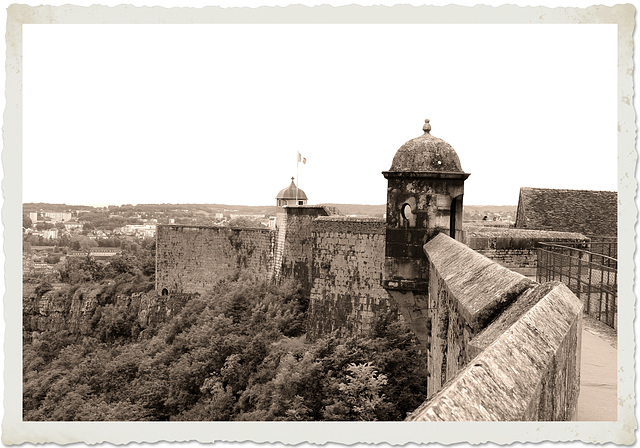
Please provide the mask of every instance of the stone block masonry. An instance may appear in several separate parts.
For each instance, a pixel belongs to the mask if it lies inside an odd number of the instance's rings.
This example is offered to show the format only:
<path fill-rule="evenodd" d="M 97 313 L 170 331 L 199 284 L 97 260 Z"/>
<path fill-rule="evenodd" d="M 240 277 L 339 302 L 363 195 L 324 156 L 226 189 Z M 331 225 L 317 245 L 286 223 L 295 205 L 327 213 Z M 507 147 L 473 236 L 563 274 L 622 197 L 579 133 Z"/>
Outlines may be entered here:
<path fill-rule="evenodd" d="M 472 250 L 465 245 L 452 239 L 444 234 L 440 234 L 424 246 L 428 260 L 430 276 L 429 281 L 428 309 L 430 313 L 431 329 L 431 338 L 428 359 L 429 380 L 428 385 L 428 396 L 433 395 L 467 363 L 469 358 L 467 352 L 470 340 L 493 320 L 523 292 L 533 286 L 535 282 L 505 268 Z"/>
<path fill-rule="evenodd" d="M 519 316 L 518 312 L 491 325 L 472 342 L 480 351 L 453 380 L 410 415 L 407 420 L 414 421 L 565 421 L 574 418 L 579 391 L 580 377 L 581 303 L 565 285 L 554 282 L 538 286 L 540 291 L 531 293 L 539 300 Z"/>
<path fill-rule="evenodd" d="M 388 294 L 381 284 L 385 253 L 385 224 L 383 220 L 372 218 L 355 218 L 330 216 L 317 218 L 313 223 L 313 258 L 312 271 L 313 283 L 311 291 L 307 339 L 312 340 L 337 330 L 343 335 L 351 335 L 370 330 L 375 317 L 391 310 L 391 305 Z"/>
<path fill-rule="evenodd" d="M 291 207 L 284 207 L 282 212 L 277 214 L 277 244 L 275 256 L 275 276 L 277 280 L 294 279 L 299 282 L 306 296 L 310 295 L 312 283 L 311 265 L 313 256 L 312 252 L 313 246 L 312 223 L 318 216 L 326 216 L 330 213 L 324 206 L 295 206 Z"/>
<path fill-rule="evenodd" d="M 158 226 L 156 240 L 156 290 L 158 294 L 175 293 L 205 293 L 213 288 L 220 280 L 237 275 L 240 271 L 252 274 L 259 278 L 270 279 L 273 273 L 273 266 L 275 247 L 275 232 L 268 229 L 212 227 L 198 226 L 167 225 Z"/>

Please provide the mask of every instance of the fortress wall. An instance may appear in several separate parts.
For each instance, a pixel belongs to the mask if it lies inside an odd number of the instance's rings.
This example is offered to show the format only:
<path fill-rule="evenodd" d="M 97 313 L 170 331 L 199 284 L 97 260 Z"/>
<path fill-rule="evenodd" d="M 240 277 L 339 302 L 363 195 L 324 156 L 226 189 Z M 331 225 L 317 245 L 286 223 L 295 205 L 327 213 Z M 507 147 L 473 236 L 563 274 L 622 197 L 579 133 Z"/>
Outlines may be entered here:
<path fill-rule="evenodd" d="M 331 217 L 318 217 L 313 223 L 314 244 L 313 249 L 313 283 L 310 300 L 308 338 L 312 340 L 338 330 L 343 336 L 369 330 L 376 316 L 391 310 L 391 305 L 387 291 L 381 287 L 381 277 L 385 254 L 385 224 L 383 220 L 372 218 Z"/>
<path fill-rule="evenodd" d="M 537 259 L 537 249 L 540 242 L 551 243 L 562 241 L 587 244 L 589 240 L 583 235 L 578 233 L 491 227 L 476 226 L 464 228 L 464 241 L 472 249 L 505 267 L 522 274 L 532 279 L 536 279 Z"/>
<path fill-rule="evenodd" d="M 470 359 L 469 342 L 522 293 L 533 286 L 535 282 L 492 261 L 466 246 L 444 234 L 439 234 L 424 246 L 429 268 L 429 288 L 428 309 L 431 325 L 430 347 L 428 353 L 428 396 L 432 396 L 442 388 L 446 381 L 451 380 Z"/>
<path fill-rule="evenodd" d="M 271 278 L 275 245 L 275 232 L 267 229 L 167 225 L 158 226 L 156 240 L 156 291 L 160 294 L 165 287 L 170 293 L 204 293 L 214 287 L 219 280 L 236 275 L 240 270 L 251 273 L 260 278 Z"/>
<path fill-rule="evenodd" d="M 422 405 L 406 419 L 412 421 L 565 421 L 574 418 L 579 393 L 580 375 L 580 360 L 582 304 L 565 285 L 558 282 L 550 282 L 539 286 L 522 295 L 529 295 L 523 306 L 515 305 L 471 341 L 472 350 L 478 353 L 444 388 Z"/>
<path fill-rule="evenodd" d="M 312 279 L 312 270 L 311 265 L 313 244 L 312 223 L 318 216 L 325 216 L 329 213 L 323 206 L 294 206 L 284 208 L 282 213 L 278 215 L 278 226 L 275 270 L 277 279 L 294 279 L 298 281 L 308 297 L 311 293 Z"/>

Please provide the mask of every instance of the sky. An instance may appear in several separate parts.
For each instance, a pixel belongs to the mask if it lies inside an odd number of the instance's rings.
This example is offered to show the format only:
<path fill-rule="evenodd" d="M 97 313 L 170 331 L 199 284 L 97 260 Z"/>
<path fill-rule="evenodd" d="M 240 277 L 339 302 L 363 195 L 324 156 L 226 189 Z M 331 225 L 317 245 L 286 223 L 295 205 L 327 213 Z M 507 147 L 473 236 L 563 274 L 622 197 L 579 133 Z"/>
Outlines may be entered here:
<path fill-rule="evenodd" d="M 421 135 L 425 117 L 430 119 L 433 135 L 447 141 L 457 151 L 463 170 L 472 174 L 465 183 L 465 205 L 516 205 L 520 187 L 616 190 L 618 182 L 617 150 L 616 25 L 394 25 L 352 24 L 116 25 L 24 25 L 23 64 L 23 201 L 77 204 L 204 203 L 275 205 L 275 197 L 296 175 L 311 204 L 328 203 L 385 204 L 387 183 L 381 172 L 389 169 L 395 152 L 405 141 Z M 298 151 L 307 159 L 304 165 L 296 163 Z"/>

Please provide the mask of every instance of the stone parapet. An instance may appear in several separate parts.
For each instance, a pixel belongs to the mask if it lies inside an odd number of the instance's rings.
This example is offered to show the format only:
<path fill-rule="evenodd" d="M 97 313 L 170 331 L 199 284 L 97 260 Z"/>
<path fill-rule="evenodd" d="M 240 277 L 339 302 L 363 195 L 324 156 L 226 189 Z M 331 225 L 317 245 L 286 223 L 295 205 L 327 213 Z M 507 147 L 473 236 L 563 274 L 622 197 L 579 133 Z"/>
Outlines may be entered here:
<path fill-rule="evenodd" d="M 413 412 L 406 420 L 413 421 L 549 421 L 571 420 L 575 412 L 579 390 L 582 304 L 564 284 L 549 282 L 531 291 L 528 304 L 502 316 L 475 338 L 472 344 L 479 352 L 444 388 Z"/>
<path fill-rule="evenodd" d="M 483 328 L 486 324 L 498 314 L 522 292 L 533 285 L 533 281 L 494 262 L 444 234 L 439 234 L 425 245 L 424 249 L 429 261 L 430 269 L 430 288 L 434 288 L 440 281 L 451 299 L 455 301 L 455 306 L 465 324 L 476 330 Z M 439 295 L 439 291 L 433 290 L 434 299 Z"/>

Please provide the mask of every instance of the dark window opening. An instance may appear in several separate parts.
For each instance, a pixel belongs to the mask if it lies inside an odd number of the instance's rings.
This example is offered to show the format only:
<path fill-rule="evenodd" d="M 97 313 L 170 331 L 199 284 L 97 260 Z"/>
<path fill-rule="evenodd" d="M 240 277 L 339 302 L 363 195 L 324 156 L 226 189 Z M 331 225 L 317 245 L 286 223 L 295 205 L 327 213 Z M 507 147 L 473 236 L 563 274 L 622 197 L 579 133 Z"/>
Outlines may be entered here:
<path fill-rule="evenodd" d="M 414 227 L 416 223 L 416 217 L 412 210 L 411 205 L 407 203 L 404 203 L 401 209 L 401 214 L 404 219 L 406 224 L 410 227 Z"/>
<path fill-rule="evenodd" d="M 462 195 L 457 197 L 452 199 L 450 209 L 450 237 L 456 240 L 456 226 L 457 224 L 456 219 L 458 206 L 461 210 Z"/>
<path fill-rule="evenodd" d="M 168 296 L 169 293 L 167 288 L 163 288 L 161 294 L 163 296 Z"/>

